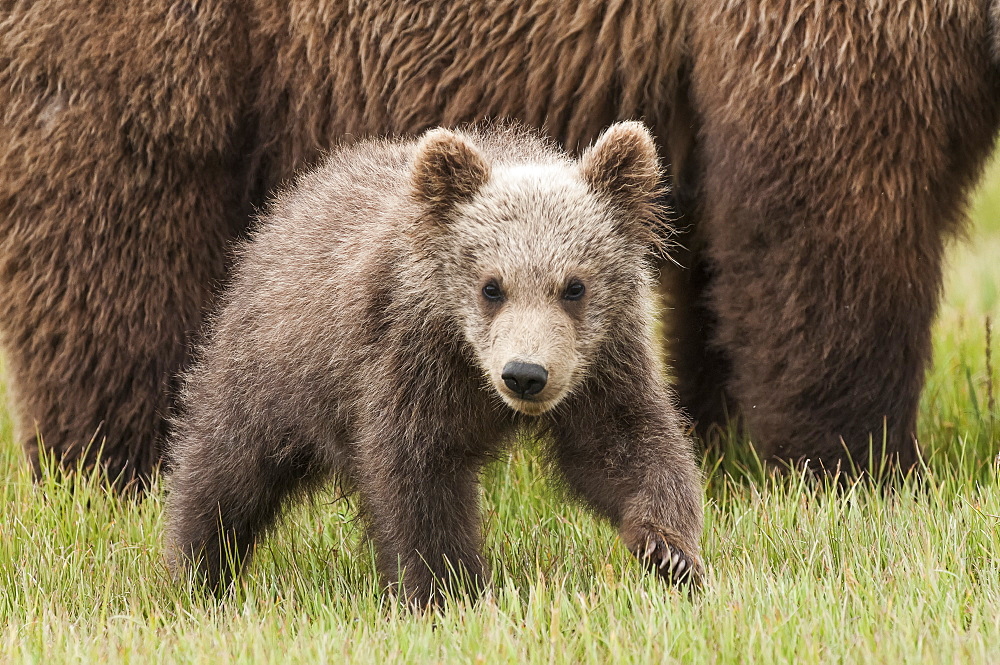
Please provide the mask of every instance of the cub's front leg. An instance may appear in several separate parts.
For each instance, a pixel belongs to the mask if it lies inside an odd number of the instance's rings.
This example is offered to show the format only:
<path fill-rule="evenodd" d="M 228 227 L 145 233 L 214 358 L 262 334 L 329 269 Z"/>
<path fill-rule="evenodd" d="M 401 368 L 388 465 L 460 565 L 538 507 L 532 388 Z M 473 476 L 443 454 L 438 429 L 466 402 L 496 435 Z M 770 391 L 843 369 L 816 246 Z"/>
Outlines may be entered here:
<path fill-rule="evenodd" d="M 556 411 L 551 427 L 554 436 L 552 454 L 572 491 L 617 527 L 623 542 L 647 567 L 671 583 L 699 585 L 703 574 L 699 544 L 703 526 L 702 485 L 691 442 L 684 434 L 669 393 L 655 380 L 642 381 L 641 377 L 624 380 L 620 374 L 618 383 L 610 391 L 599 380 L 570 398 L 570 402 Z"/>
<path fill-rule="evenodd" d="M 450 440 L 450 433 L 417 433 L 389 428 L 365 438 L 355 467 L 363 514 L 367 515 L 369 534 L 376 546 L 378 571 L 391 587 L 401 583 L 404 597 L 413 605 L 420 608 L 442 602 L 443 594 L 464 590 L 477 594 L 489 576 L 481 552 L 481 516 L 479 510 L 478 476 L 483 460 L 467 452 Z"/>

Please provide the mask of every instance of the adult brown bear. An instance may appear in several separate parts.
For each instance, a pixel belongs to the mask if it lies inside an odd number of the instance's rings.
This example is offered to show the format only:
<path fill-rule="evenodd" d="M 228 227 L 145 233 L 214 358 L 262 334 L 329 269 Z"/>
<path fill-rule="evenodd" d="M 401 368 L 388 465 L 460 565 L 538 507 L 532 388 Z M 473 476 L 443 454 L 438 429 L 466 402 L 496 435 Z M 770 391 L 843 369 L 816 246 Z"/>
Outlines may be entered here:
<path fill-rule="evenodd" d="M 0 325 L 18 412 L 19 436 L 35 460 L 40 440 L 68 465 L 102 441 L 107 470 L 124 481 L 145 478 L 157 459 L 175 377 L 217 284 L 227 275 L 226 246 L 241 233 L 268 191 L 344 137 L 414 131 L 491 116 L 510 116 L 543 128 L 572 148 L 583 147 L 615 119 L 642 118 L 655 129 L 673 173 L 674 199 L 686 225 L 679 270 L 664 263 L 663 280 L 672 301 L 667 337 L 683 403 L 705 432 L 728 412 L 739 413 L 763 455 L 838 464 L 848 452 L 864 463 L 872 435 L 904 467 L 914 463 L 916 405 L 930 353 L 929 329 L 940 291 L 943 241 L 958 227 L 965 196 L 989 152 L 998 121 L 998 72 L 990 57 L 989 9 L 985 1 L 891 0 L 551 0 L 334 2 L 329 0 L 108 3 L 95 0 L 3 1 L 0 12 Z"/>

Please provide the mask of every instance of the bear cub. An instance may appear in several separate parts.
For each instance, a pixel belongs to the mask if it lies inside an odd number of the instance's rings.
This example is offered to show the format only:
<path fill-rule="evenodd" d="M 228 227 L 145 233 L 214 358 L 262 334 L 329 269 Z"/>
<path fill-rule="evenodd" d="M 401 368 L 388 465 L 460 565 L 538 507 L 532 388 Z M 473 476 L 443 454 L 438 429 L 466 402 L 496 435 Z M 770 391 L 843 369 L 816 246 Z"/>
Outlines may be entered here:
<path fill-rule="evenodd" d="M 529 130 L 511 126 L 457 131 L 434 129 L 415 141 L 365 141 L 336 151 L 277 200 L 240 252 L 232 281 L 184 384 L 181 414 L 174 422 L 166 514 L 168 559 L 176 574 L 192 570 L 214 590 L 224 589 L 288 499 L 337 476 L 357 492 L 367 534 L 375 543 L 379 573 L 414 605 L 434 603 L 457 585 L 475 592 L 489 575 L 481 549 L 478 478 L 482 467 L 524 428 L 543 435 L 547 453 L 572 492 L 618 528 L 625 545 L 649 568 L 671 582 L 698 582 L 702 511 L 700 474 L 652 340 L 654 305 L 650 246 L 656 241 L 660 174 L 654 141 L 642 124 L 628 121 L 611 126 L 577 161 Z"/>

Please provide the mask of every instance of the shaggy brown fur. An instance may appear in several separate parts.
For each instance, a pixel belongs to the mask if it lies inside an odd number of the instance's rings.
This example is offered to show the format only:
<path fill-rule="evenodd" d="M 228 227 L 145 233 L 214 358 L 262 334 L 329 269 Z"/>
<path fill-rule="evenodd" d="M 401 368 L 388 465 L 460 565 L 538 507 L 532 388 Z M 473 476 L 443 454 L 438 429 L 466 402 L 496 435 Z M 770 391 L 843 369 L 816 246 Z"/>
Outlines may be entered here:
<path fill-rule="evenodd" d="M 168 384 L 184 362 L 190 334 L 198 328 L 213 285 L 226 274 L 225 247 L 246 224 L 250 211 L 242 157 L 234 142 L 243 85 L 235 75 L 247 69 L 246 33 L 238 7 L 220 6 L 201 14 L 181 2 L 129 5 L 95 2 L 1 3 L 0 12 L 0 329 L 17 410 L 18 433 L 33 463 L 39 462 L 36 434 L 69 466 L 85 455 L 91 461 L 102 444 L 111 477 L 126 481 L 147 476 L 157 460 L 168 407 Z"/>
<path fill-rule="evenodd" d="M 1000 62 L 1000 1 L 996 0 L 991 0 L 990 5 L 990 27 L 993 44 L 993 54 L 995 62 Z"/>
<path fill-rule="evenodd" d="M 228 580 L 227 556 L 243 562 L 261 532 L 272 523 L 286 497 L 337 472 L 358 488 L 383 577 L 391 583 L 402 575 L 406 597 L 420 606 L 437 597 L 453 570 L 481 584 L 487 575 L 480 549 L 477 473 L 519 427 L 550 431 L 552 456 L 572 489 L 617 526 L 627 547 L 668 580 L 688 580 L 700 571 L 698 556 L 702 519 L 699 477 L 691 444 L 682 433 L 651 339 L 653 300 L 648 250 L 658 174 L 656 148 L 639 123 L 615 124 L 577 165 L 535 136 L 511 129 L 485 134 L 434 130 L 418 143 L 363 143 L 340 150 L 281 197 L 243 252 L 235 276 L 198 362 L 189 375 L 171 456 L 175 461 L 167 507 L 169 554 L 176 569 L 193 560 L 213 588 Z M 518 392 L 509 372 L 516 363 L 528 363 L 548 374 L 537 394 Z"/>
<path fill-rule="evenodd" d="M 715 323 L 712 345 L 723 352 L 731 369 L 726 385 L 752 435 L 768 455 L 834 464 L 849 450 L 857 463 L 865 464 L 870 433 L 877 451 L 883 442 L 905 468 L 916 462 L 916 408 L 930 354 L 930 328 L 941 290 L 943 239 L 958 227 L 965 198 L 993 144 L 999 96 L 997 72 L 990 64 L 986 12 L 983 3 L 879 0 L 850 3 L 756 0 L 739 4 L 710 2 L 692 5 L 691 74 L 690 99 L 699 119 L 697 158 L 703 176 L 700 233 L 711 276 L 707 293 Z"/>
<path fill-rule="evenodd" d="M 645 118 L 662 142 L 687 232 L 681 270 L 662 266 L 670 300 L 669 341 L 683 401 L 705 433 L 728 412 L 741 415 L 764 456 L 813 458 L 831 467 L 847 449 L 864 462 L 871 433 L 907 466 L 913 461 L 916 402 L 929 358 L 928 332 L 939 294 L 942 242 L 960 222 L 962 203 L 987 154 L 997 125 L 998 75 L 990 56 L 989 4 L 975 0 L 858 0 L 841 4 L 822 0 L 498 0 L 494 2 L 276 0 L 120 3 L 44 1 L 0 4 L 0 318 L 25 441 L 33 442 L 36 428 L 59 456 L 70 463 L 99 428 L 112 470 L 146 474 L 155 458 L 169 378 L 183 362 L 185 336 L 196 327 L 216 278 L 224 274 L 223 244 L 247 224 L 249 205 L 344 136 L 408 132 L 489 116 L 511 116 L 545 129 L 572 149 L 590 141 L 614 119 Z"/>

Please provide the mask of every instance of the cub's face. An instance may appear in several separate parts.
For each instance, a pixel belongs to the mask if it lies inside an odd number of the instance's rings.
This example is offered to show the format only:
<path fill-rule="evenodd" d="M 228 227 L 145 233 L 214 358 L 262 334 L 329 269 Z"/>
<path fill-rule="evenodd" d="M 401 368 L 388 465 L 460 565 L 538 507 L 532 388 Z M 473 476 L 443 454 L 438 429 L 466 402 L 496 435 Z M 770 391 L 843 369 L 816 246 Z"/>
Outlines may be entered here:
<path fill-rule="evenodd" d="M 453 312 L 486 379 L 510 408 L 535 417 L 553 408 L 582 383 L 602 350 L 602 343 L 621 321 L 644 315 L 650 299 L 650 279 L 646 258 L 650 233 L 639 204 L 651 205 L 657 182 L 656 158 L 649 135 L 637 122 L 614 126 L 576 163 L 563 158 L 516 164 L 487 164 L 467 138 L 447 133 L 463 144 L 449 146 L 451 158 L 467 149 L 475 179 L 467 194 L 436 213 L 448 221 L 434 227 L 423 248 L 436 263 L 445 305 Z M 450 179 L 463 172 L 452 163 L 441 172 Z M 635 185 L 635 169 L 647 178 Z M 621 144 L 638 149 L 622 154 Z"/>
<path fill-rule="evenodd" d="M 458 206 L 451 232 L 458 254 L 447 270 L 453 282 L 448 294 L 455 304 L 467 340 L 489 381 L 509 407 L 528 415 L 538 415 L 552 408 L 582 382 L 602 343 L 619 318 L 641 306 L 648 292 L 642 256 L 645 248 L 619 231 L 608 209 L 572 168 L 564 165 L 497 167 L 492 178 L 473 201 Z"/>

